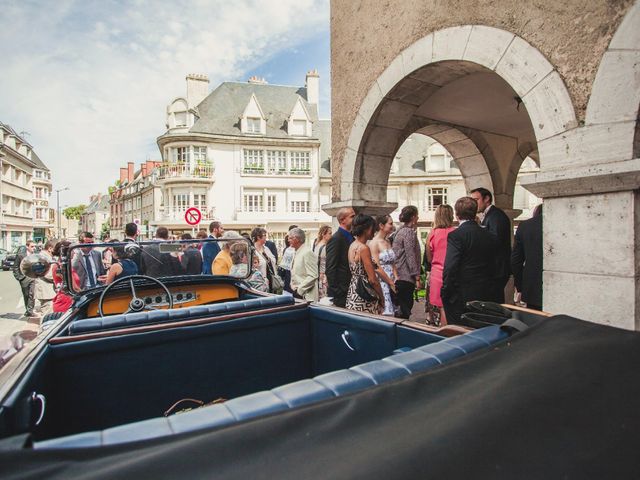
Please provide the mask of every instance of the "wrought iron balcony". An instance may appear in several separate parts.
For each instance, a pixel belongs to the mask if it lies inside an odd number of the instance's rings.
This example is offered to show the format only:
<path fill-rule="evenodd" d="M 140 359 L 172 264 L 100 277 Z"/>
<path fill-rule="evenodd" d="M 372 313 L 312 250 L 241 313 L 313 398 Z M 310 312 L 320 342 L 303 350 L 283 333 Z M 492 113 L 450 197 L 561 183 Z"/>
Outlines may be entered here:
<path fill-rule="evenodd" d="M 178 179 L 209 180 L 213 179 L 214 168 L 212 163 L 206 162 L 197 163 L 183 162 L 163 162 L 158 170 L 158 180 Z"/>

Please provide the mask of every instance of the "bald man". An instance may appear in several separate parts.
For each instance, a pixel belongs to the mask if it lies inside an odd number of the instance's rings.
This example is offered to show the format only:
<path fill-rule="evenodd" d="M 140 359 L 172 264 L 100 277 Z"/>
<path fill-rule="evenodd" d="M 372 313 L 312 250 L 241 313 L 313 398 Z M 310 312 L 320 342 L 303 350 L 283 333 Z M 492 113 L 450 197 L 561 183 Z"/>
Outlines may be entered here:
<path fill-rule="evenodd" d="M 344 308 L 346 304 L 346 299 L 351 276 L 348 259 L 348 253 L 349 247 L 354 239 L 350 232 L 352 223 L 355 216 L 355 211 L 351 207 L 340 209 L 337 214 L 337 219 L 340 226 L 328 242 L 326 248 L 326 268 L 325 272 L 328 286 L 327 291 L 327 296 L 333 298 L 333 305 Z"/>

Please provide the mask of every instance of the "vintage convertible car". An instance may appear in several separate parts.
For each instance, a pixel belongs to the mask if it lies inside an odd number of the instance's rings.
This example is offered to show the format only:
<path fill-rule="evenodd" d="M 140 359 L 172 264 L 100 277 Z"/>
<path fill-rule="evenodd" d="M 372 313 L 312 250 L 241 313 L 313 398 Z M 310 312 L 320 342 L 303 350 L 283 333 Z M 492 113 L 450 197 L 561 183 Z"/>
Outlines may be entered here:
<path fill-rule="evenodd" d="M 124 277 L 108 286 L 80 289 L 73 269 L 83 268 L 78 258 L 92 247 L 74 246 L 64 260 L 68 287 L 76 297 L 72 309 L 53 321 L 0 371 L 0 471 L 3 478 L 541 478 L 640 478 L 640 415 L 636 404 L 640 395 L 640 334 L 565 317 L 477 302 L 466 317 L 470 327 L 452 326 L 437 329 L 407 321 L 352 312 L 252 290 L 242 277 L 190 275 Z M 130 256 L 150 254 L 165 265 L 176 260 L 185 242 L 128 246 Z M 40 275 L 48 268 L 37 257 L 26 263 L 31 273 Z M 111 247 L 97 244 L 95 251 Z"/>

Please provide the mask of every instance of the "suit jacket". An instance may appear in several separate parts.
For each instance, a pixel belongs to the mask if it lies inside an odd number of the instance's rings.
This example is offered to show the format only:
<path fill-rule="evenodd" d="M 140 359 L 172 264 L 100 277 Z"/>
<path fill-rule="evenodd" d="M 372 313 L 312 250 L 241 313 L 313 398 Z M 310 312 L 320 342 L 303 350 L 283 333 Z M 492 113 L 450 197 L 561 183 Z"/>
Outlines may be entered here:
<path fill-rule="evenodd" d="M 350 243 L 339 228 L 332 236 L 327 243 L 326 250 L 326 261 L 325 272 L 327 280 L 327 296 L 342 300 L 342 305 L 346 300 L 348 289 L 351 279 L 351 275 L 348 258 L 348 252 Z"/>
<path fill-rule="evenodd" d="M 486 228 L 496 239 L 495 249 L 496 249 L 494 274 L 496 279 L 506 281 L 511 273 L 510 269 L 511 247 L 511 223 L 505 212 L 493 204 L 482 221 L 482 226 Z"/>
<path fill-rule="evenodd" d="M 517 290 L 522 293 L 522 300 L 527 303 L 537 306 L 542 306 L 543 259 L 542 222 L 542 216 L 539 215 L 521 223 L 516 231 L 514 247 L 511 258 L 511 265 L 514 276 L 514 280 Z"/>
<path fill-rule="evenodd" d="M 202 256 L 203 260 L 202 265 L 202 274 L 212 274 L 212 265 L 214 260 L 220 251 L 221 249 L 218 242 L 208 242 L 203 244 L 202 249 Z M 209 235 L 209 239 L 214 239 L 215 237 Z"/>
<path fill-rule="evenodd" d="M 300 246 L 295 255 L 291 271 L 291 286 L 300 296 L 309 301 L 318 301 L 318 260 L 317 256 L 305 243 Z"/>
<path fill-rule="evenodd" d="M 157 244 L 153 244 L 151 245 L 146 245 L 142 250 L 141 259 L 144 275 L 150 276 L 156 278 L 169 276 L 180 275 L 184 273 L 183 269 L 178 258 L 168 253 L 161 253 Z"/>
<path fill-rule="evenodd" d="M 85 255 L 83 254 L 81 249 L 76 249 L 74 255 L 72 262 L 72 267 L 78 275 L 80 289 L 85 289 L 87 277 L 87 270 L 85 262 Z M 89 254 L 92 259 L 96 269 L 93 273 L 96 278 L 96 285 L 97 283 L 97 277 L 105 274 L 106 271 L 102 262 L 102 256 L 99 251 L 92 249 Z"/>
<path fill-rule="evenodd" d="M 492 235 L 473 221 L 467 221 L 448 234 L 447 248 L 444 266 L 441 296 L 445 304 L 455 304 L 463 309 L 466 302 L 474 300 L 488 300 L 492 298 L 495 261 L 495 241 Z"/>
<path fill-rule="evenodd" d="M 200 275 L 202 271 L 202 256 L 198 248 L 189 246 L 184 252 L 181 261 L 182 268 L 185 274 L 190 275 Z"/>

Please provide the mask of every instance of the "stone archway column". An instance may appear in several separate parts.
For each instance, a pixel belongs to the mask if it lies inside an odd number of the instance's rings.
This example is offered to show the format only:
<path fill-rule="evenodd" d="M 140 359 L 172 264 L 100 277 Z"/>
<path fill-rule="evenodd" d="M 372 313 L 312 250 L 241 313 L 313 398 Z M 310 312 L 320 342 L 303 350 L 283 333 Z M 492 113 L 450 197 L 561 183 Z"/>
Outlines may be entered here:
<path fill-rule="evenodd" d="M 526 184 L 526 188 L 544 200 L 543 217 L 543 306 L 545 310 L 554 313 L 567 313 L 582 319 L 632 330 L 640 330 L 640 280 L 638 276 L 640 264 L 640 195 L 637 190 L 620 188 L 634 177 L 636 188 L 640 185 L 640 172 L 636 170 L 635 174 L 627 174 L 624 183 L 616 173 L 591 177 L 579 176 L 560 180 Z M 608 168 L 601 164 L 594 170 L 603 170 Z M 536 174 L 538 178 L 544 178 L 544 174 Z M 636 159 L 638 166 L 640 170 L 640 159 Z"/>

